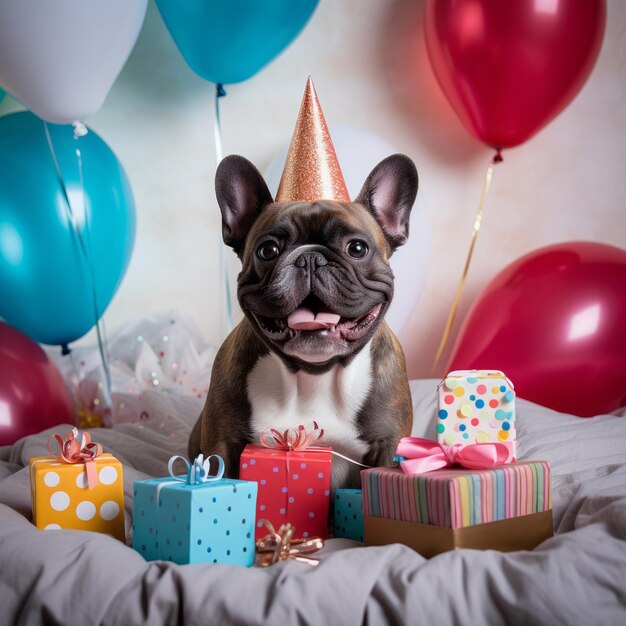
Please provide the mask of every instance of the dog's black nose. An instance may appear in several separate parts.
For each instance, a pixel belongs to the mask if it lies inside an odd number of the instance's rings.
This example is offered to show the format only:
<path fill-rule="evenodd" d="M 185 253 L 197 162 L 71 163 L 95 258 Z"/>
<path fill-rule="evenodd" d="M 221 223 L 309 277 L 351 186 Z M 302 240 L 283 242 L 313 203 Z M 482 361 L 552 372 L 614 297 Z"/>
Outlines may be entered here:
<path fill-rule="evenodd" d="M 298 256 L 295 262 L 295 265 L 300 268 L 305 268 L 308 266 L 312 269 L 329 264 L 326 258 L 321 252 L 315 251 L 307 251 Z"/>

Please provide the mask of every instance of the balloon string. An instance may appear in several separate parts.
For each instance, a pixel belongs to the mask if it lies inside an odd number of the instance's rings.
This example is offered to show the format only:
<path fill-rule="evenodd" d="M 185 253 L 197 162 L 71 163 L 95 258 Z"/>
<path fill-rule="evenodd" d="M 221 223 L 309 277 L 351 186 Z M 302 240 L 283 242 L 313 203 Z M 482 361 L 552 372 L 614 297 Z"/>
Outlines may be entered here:
<path fill-rule="evenodd" d="M 490 187 L 494 166 L 503 160 L 499 149 L 488 167 L 484 181 L 479 203 L 472 232 L 470 244 L 465 263 L 447 319 L 439 345 L 431 368 L 431 375 L 434 375 L 439 362 L 448 342 L 452 328 L 454 324 L 463 289 L 468 275 L 476 242 L 483 218 L 485 201 Z"/>
<path fill-rule="evenodd" d="M 227 95 L 222 84 L 216 84 L 215 101 L 215 124 L 214 128 L 216 157 L 216 166 L 223 158 L 223 154 L 221 132 L 220 99 Z"/>
<path fill-rule="evenodd" d="M 224 289 L 225 303 L 225 336 L 233 330 L 233 321 L 232 298 L 230 286 L 230 273 L 228 263 L 226 256 L 226 248 L 220 233 L 218 242 L 219 250 L 219 258 Z M 216 162 L 216 168 L 223 159 L 222 139 L 220 109 L 220 98 L 227 95 L 222 84 L 217 82 L 215 93 L 215 104 L 214 127 Z"/>
<path fill-rule="evenodd" d="M 69 374 L 65 374 L 69 379 L 69 386 L 73 403 L 74 412 L 77 416 L 81 408 L 80 389 L 80 375 L 75 360 L 75 356 L 74 352 L 70 350 L 66 343 L 62 345 L 62 355 L 68 357 L 71 368 Z"/>
<path fill-rule="evenodd" d="M 53 162 L 56 174 L 65 202 L 68 217 L 77 240 L 91 279 L 92 297 L 100 356 L 104 372 L 105 384 L 103 392 L 103 397 L 106 413 L 111 416 L 112 411 L 111 388 L 111 380 L 109 366 L 102 333 L 99 326 L 100 314 L 98 305 L 94 270 L 89 251 L 90 240 L 86 242 L 83 236 L 70 200 L 69 195 L 56 154 L 47 122 L 44 121 L 44 128 L 49 149 Z M 83 211 L 87 234 L 89 230 L 89 224 L 86 203 L 86 196 L 83 177 L 82 158 L 79 148 L 76 152 L 78 165 L 79 177 L 83 200 Z M 63 353 L 70 353 L 69 347 L 64 343 Z M 75 133 L 75 139 L 82 135 Z"/>
<path fill-rule="evenodd" d="M 87 260 L 92 283 L 92 293 L 96 322 L 95 326 L 97 335 L 99 352 L 103 368 L 104 376 L 104 385 L 102 388 L 104 405 L 106 409 L 106 417 L 111 416 L 113 411 L 112 392 L 112 386 L 109 359 L 107 349 L 107 342 L 105 325 L 103 317 L 100 314 L 97 299 L 96 287 L 95 268 L 91 260 L 91 254 Z M 91 234 L 90 214 L 87 210 L 85 188 L 84 184 L 82 155 L 80 150 L 77 146 L 76 153 L 78 167 L 80 187 L 82 191 L 83 211 L 85 218 L 87 249 L 92 251 L 90 232 Z M 75 141 L 81 135 L 75 135 Z"/>

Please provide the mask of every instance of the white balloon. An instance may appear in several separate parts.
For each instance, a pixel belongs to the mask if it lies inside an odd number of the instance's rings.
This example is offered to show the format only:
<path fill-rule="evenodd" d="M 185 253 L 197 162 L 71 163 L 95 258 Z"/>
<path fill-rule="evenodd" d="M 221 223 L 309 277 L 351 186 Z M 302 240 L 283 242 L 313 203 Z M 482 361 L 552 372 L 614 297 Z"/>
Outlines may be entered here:
<path fill-rule="evenodd" d="M 418 191 L 417 199 L 412 211 L 410 222 L 410 234 L 408 242 L 397 250 L 391 258 L 391 264 L 395 277 L 395 292 L 393 301 L 386 316 L 386 320 L 394 332 L 400 333 L 409 320 L 425 284 L 430 254 L 430 233 L 423 192 Z M 371 170 L 384 158 L 398 152 L 390 143 L 368 131 L 347 125 L 330 125 L 329 129 L 338 158 L 351 198 L 356 197 Z M 287 154 L 288 146 L 284 146 L 277 154 L 265 171 L 265 179 L 271 192 L 274 197 L 279 184 Z"/>
<path fill-rule="evenodd" d="M 135 44 L 145 17 L 148 0 L 0 0 L 0 85 L 39 117 L 54 123 L 69 123 L 89 117 L 100 108 Z"/>

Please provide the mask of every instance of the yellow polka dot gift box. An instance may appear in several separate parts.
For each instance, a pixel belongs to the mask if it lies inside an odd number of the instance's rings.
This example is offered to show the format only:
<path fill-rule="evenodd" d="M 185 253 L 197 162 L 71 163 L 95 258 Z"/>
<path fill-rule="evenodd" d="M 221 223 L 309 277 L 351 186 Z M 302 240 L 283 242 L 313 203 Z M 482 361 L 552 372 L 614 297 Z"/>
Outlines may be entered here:
<path fill-rule="evenodd" d="M 60 448 L 60 454 L 30 458 L 30 479 L 33 521 L 36 527 L 43 530 L 64 529 L 85 530 L 109 534 L 121 540 L 125 541 L 123 475 L 122 464 L 110 454 L 102 452 L 101 445 L 91 442 L 88 432 L 79 436 L 77 429 L 72 429 L 63 441 L 60 435 L 53 435 L 49 443 L 56 442 Z"/>
<path fill-rule="evenodd" d="M 460 370 L 450 372 L 438 386 L 437 441 L 447 446 L 497 442 L 505 445 L 510 453 L 506 462 L 513 462 L 516 458 L 516 438 L 515 393 L 513 385 L 503 372 L 492 370 Z"/>

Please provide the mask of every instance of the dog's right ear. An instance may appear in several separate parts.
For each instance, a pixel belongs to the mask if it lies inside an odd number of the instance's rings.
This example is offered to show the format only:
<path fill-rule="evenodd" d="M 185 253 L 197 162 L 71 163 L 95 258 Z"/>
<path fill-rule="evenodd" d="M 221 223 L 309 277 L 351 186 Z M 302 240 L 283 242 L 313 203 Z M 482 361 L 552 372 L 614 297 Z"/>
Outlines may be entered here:
<path fill-rule="evenodd" d="M 230 155 L 222 160 L 217 169 L 215 183 L 217 200 L 222 214 L 222 233 L 224 242 L 233 249 L 240 256 L 246 237 L 254 222 L 265 206 L 274 201 L 262 176 L 254 165 L 242 156 L 236 155 Z"/>

